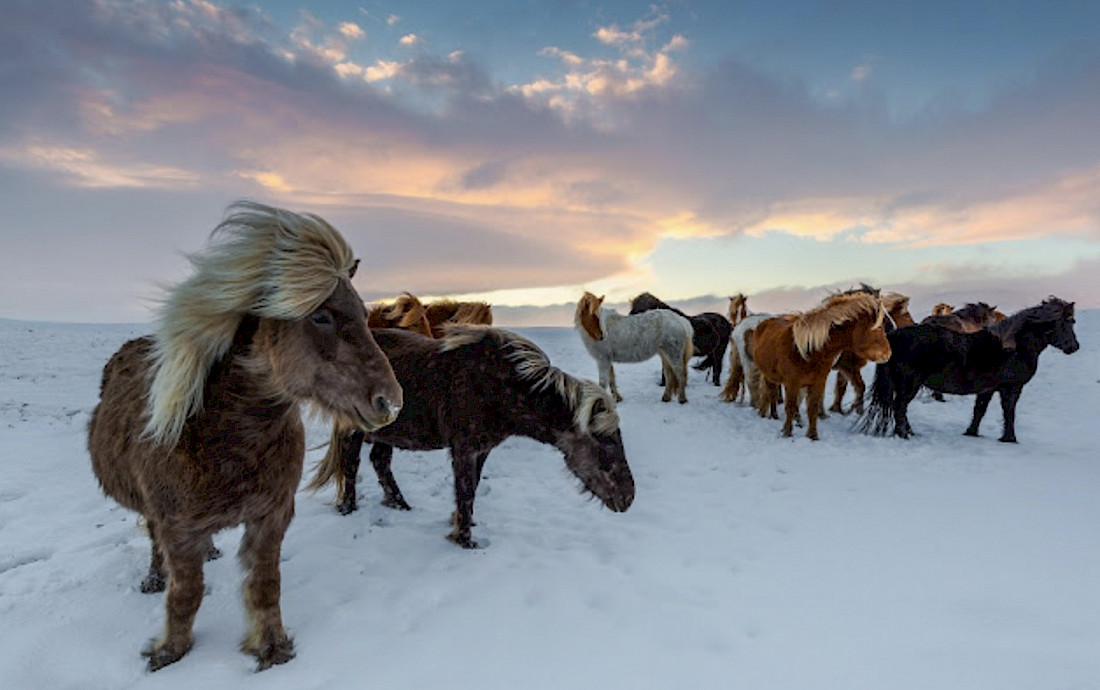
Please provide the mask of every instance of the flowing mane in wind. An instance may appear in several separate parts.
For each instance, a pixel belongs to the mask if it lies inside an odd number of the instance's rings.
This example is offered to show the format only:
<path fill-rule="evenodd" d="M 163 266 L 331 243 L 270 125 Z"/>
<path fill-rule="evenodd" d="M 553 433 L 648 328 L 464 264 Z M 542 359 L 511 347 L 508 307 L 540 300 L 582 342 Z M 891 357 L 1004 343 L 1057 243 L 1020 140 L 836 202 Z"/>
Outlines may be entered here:
<path fill-rule="evenodd" d="M 212 243 L 206 252 L 189 256 L 195 273 L 168 293 L 159 312 L 155 334 L 148 403 L 149 413 L 145 433 L 156 442 L 170 444 L 177 440 L 187 418 L 202 407 L 204 382 L 212 364 L 228 351 L 241 320 L 246 315 L 278 319 L 294 319 L 306 316 L 331 295 L 341 278 L 348 279 L 356 263 L 353 252 L 342 236 L 324 220 L 312 214 L 300 214 L 243 200 L 230 206 L 228 216 L 211 232 Z"/>

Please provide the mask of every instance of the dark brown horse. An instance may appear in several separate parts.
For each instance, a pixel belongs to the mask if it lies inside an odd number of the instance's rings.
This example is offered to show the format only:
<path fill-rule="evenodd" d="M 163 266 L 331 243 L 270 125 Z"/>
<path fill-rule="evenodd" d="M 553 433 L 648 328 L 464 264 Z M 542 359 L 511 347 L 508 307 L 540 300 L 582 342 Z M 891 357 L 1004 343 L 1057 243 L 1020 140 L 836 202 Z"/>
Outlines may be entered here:
<path fill-rule="evenodd" d="M 215 240 L 207 252 L 191 258 L 195 274 L 171 290 L 162 308 L 156 334 L 126 342 L 104 367 L 100 400 L 89 422 L 88 443 L 93 469 L 105 494 L 144 516 L 152 541 L 151 563 L 141 591 L 167 590 L 165 634 L 145 651 L 151 671 L 180 659 L 193 645 L 192 625 L 204 593 L 203 560 L 215 531 L 245 523 L 239 556 L 248 573 L 242 593 L 251 624 L 241 648 L 257 657 L 260 670 L 293 658 L 293 645 L 281 620 L 279 562 L 282 539 L 294 513 L 294 496 L 303 470 L 304 432 L 298 403 L 307 402 L 350 427 L 375 429 L 395 419 L 403 396 L 388 362 L 365 326 L 365 310 L 350 281 L 356 262 L 344 238 L 322 218 L 241 201 L 215 231 Z"/>
<path fill-rule="evenodd" d="M 427 306 L 427 318 L 432 332 L 432 336 L 438 338 L 443 336 L 446 324 L 459 324 L 492 325 L 493 319 L 491 305 L 484 302 L 457 301 L 446 299 L 431 301 Z"/>
<path fill-rule="evenodd" d="M 890 348 L 884 329 L 885 312 L 881 299 L 865 293 L 835 295 L 816 309 L 803 313 L 766 319 L 755 327 L 753 337 L 753 360 L 759 376 L 759 387 L 756 401 L 760 415 L 777 418 L 776 409 L 779 385 L 783 388 L 786 417 L 783 427 L 783 436 L 792 436 L 792 424 L 797 416 L 801 390 L 807 389 L 808 438 L 818 440 L 817 421 L 830 368 L 841 351 L 851 351 L 871 361 L 884 362 L 890 357 Z"/>
<path fill-rule="evenodd" d="M 841 354 L 833 368 L 836 372 L 833 403 L 829 410 L 836 413 L 844 414 L 842 402 L 848 383 L 852 383 L 854 394 L 853 404 L 849 411 L 854 411 L 858 414 L 862 414 L 864 409 L 864 399 L 866 386 L 861 375 L 861 369 L 867 364 L 867 360 L 850 351 L 846 351 Z M 881 297 L 883 305 L 890 320 L 887 331 L 915 324 L 915 322 L 908 310 L 910 298 L 896 293 L 887 293 Z"/>
<path fill-rule="evenodd" d="M 951 305 L 943 303 L 936 304 L 930 315 L 922 320 L 921 324 L 941 327 L 957 333 L 973 333 L 981 330 L 1006 317 L 994 307 L 982 302 L 968 303 L 956 311 Z M 942 392 L 933 390 L 932 398 L 940 402 L 945 402 Z"/>
<path fill-rule="evenodd" d="M 413 331 L 429 337 L 433 337 L 431 325 L 428 319 L 428 311 L 418 298 L 410 293 L 405 292 L 390 304 L 380 304 L 373 307 L 367 312 L 367 326 L 372 329 L 385 328 L 396 328 Z"/>
<path fill-rule="evenodd" d="M 383 505 L 409 510 L 390 468 L 394 448 L 413 450 L 450 449 L 456 508 L 452 516 L 453 528 L 448 538 L 467 549 L 477 546 L 470 534 L 475 496 L 485 461 L 491 450 L 511 436 L 519 434 L 558 448 L 564 454 L 566 466 L 580 479 L 584 489 L 599 498 L 611 511 L 626 511 L 634 499 L 634 481 L 624 453 L 614 399 L 595 383 L 573 377 L 552 366 L 543 351 L 528 340 L 510 332 L 486 327 L 457 325 L 448 327 L 442 340 L 431 340 L 401 330 L 376 330 L 375 338 L 391 362 L 404 391 L 405 406 L 392 425 L 366 434 L 336 423 L 328 452 L 319 464 L 310 488 L 318 489 L 334 479 L 338 485 L 338 510 L 345 515 L 357 509 L 356 482 L 363 440 L 373 443 L 369 456 L 384 492 Z"/>

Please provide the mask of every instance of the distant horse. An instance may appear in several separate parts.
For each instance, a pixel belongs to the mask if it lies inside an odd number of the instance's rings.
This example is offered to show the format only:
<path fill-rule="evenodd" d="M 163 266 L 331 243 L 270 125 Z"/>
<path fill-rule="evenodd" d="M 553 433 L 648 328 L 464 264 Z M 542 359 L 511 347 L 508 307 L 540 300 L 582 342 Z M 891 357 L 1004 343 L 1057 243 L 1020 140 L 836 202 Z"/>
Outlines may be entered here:
<path fill-rule="evenodd" d="M 742 402 L 747 390 L 752 404 L 755 408 L 756 392 L 751 382 L 755 380 L 755 367 L 753 361 L 752 340 L 754 331 L 757 325 L 774 316 L 768 313 L 758 313 L 744 316 L 733 329 L 730 340 L 732 345 L 730 352 L 730 374 L 719 398 L 727 402 Z"/>
<path fill-rule="evenodd" d="M 855 396 L 850 410 L 862 415 L 864 408 L 865 385 L 861 373 L 862 368 L 867 364 L 867 360 L 850 351 L 844 351 L 832 368 L 837 372 L 834 387 L 834 399 L 829 411 L 844 414 L 842 402 L 849 381 L 852 384 Z M 916 323 L 908 311 L 910 298 L 897 293 L 887 293 L 881 297 L 888 317 L 887 332 Z"/>
<path fill-rule="evenodd" d="M 704 312 L 698 315 L 690 316 L 667 304 L 648 292 L 644 292 L 631 301 L 630 315 L 642 313 L 656 309 L 667 309 L 689 320 L 693 330 L 693 345 L 694 355 L 704 357 L 703 361 L 693 366 L 698 371 L 711 370 L 713 385 L 719 385 L 726 350 L 732 330 L 732 324 L 723 316 L 714 312 Z"/>
<path fill-rule="evenodd" d="M 972 333 L 982 329 L 998 321 L 998 314 L 1002 320 L 1004 316 L 993 307 L 983 302 L 968 303 L 957 311 L 950 306 L 943 303 L 938 304 L 934 307 L 931 315 L 923 319 L 921 323 L 945 328 L 960 333 Z M 932 391 L 932 397 L 939 402 L 944 402 L 943 394 L 939 391 Z"/>
<path fill-rule="evenodd" d="M 756 326 L 753 338 L 753 359 L 760 375 L 760 387 L 757 393 L 757 408 L 761 416 L 777 417 L 775 410 L 779 385 L 783 388 L 786 417 L 783 427 L 783 436 L 791 436 L 793 423 L 798 413 L 799 393 L 807 388 L 808 438 L 818 440 L 817 421 L 830 368 L 840 353 L 849 350 L 870 361 L 883 362 L 890 358 L 890 347 L 884 331 L 885 312 L 881 299 L 866 293 L 835 295 L 819 307 L 804 313 L 768 319 Z"/>
<path fill-rule="evenodd" d="M 744 294 L 739 293 L 729 298 L 730 302 L 728 309 L 728 318 L 732 325 L 736 326 L 745 318 L 750 314 L 747 308 L 747 299 Z"/>
<path fill-rule="evenodd" d="M 1015 407 L 1023 387 L 1036 373 L 1040 353 L 1050 344 L 1068 355 L 1080 348 L 1074 332 L 1074 303 L 1051 297 L 1038 305 L 1025 309 L 985 329 L 970 333 L 961 333 L 928 324 L 898 330 L 888 336 L 894 353 L 889 361 L 876 367 L 870 406 L 859 423 L 863 432 L 879 435 L 894 434 L 906 439 L 914 433 L 907 417 L 908 405 L 923 385 L 938 392 L 962 395 L 976 394 L 972 420 L 964 434 L 977 437 L 980 423 L 994 392 L 999 392 L 1004 422 L 1001 442 L 1015 442 Z M 1004 342 L 1015 343 L 1012 349 L 1006 348 Z"/>
<path fill-rule="evenodd" d="M 396 328 L 413 331 L 432 338 L 432 328 L 427 316 L 427 309 L 418 298 L 410 293 L 405 292 L 390 304 L 380 304 L 370 309 L 367 315 L 367 326 L 372 329 L 385 328 Z"/>
<path fill-rule="evenodd" d="M 372 444 L 370 458 L 384 492 L 383 505 L 409 510 L 390 469 L 393 447 L 412 450 L 451 449 L 456 507 L 450 539 L 465 548 L 477 546 L 470 534 L 475 496 L 484 463 L 490 451 L 512 435 L 521 435 L 555 446 L 564 453 L 567 467 L 580 479 L 583 487 L 615 512 L 627 511 L 634 497 L 634 481 L 625 457 L 615 405 L 609 394 L 592 382 L 577 379 L 552 366 L 541 349 L 516 334 L 484 326 L 449 326 L 442 340 L 430 340 L 403 331 L 381 330 L 374 335 L 389 359 L 404 390 L 404 407 L 393 424 L 365 435 Z M 335 425 L 329 451 L 319 465 L 311 487 L 317 489 L 335 478 L 339 493 L 338 510 L 345 515 L 357 509 L 356 483 L 364 432 Z"/>
<path fill-rule="evenodd" d="M 928 324 L 940 326 L 961 333 L 971 333 L 979 330 L 996 322 L 998 313 L 995 308 L 983 302 L 969 303 L 959 309 L 937 314 L 934 308 L 932 314 L 921 321 L 922 324 Z M 951 309 L 948 305 L 936 305 L 941 311 L 944 306 Z"/>
<path fill-rule="evenodd" d="M 660 309 L 633 315 L 623 315 L 601 306 L 604 299 L 586 291 L 578 303 L 575 315 L 575 326 L 587 351 L 597 362 L 600 386 L 610 390 L 617 402 L 622 400 L 615 381 L 613 362 L 635 363 L 645 361 L 657 354 L 662 360 L 663 374 L 666 384 L 662 400 L 668 402 L 675 394 L 681 404 L 687 402 L 686 392 L 688 363 L 693 353 L 693 328 L 687 319 L 669 310 Z"/>
<path fill-rule="evenodd" d="M 427 319 L 431 328 L 433 337 L 442 337 L 444 333 L 444 326 L 448 324 L 458 324 L 493 325 L 493 316 L 491 306 L 484 302 L 463 302 L 446 299 L 431 301 L 427 306 Z"/>
<path fill-rule="evenodd" d="M 88 424 L 88 446 L 94 472 L 105 494 L 144 517 L 152 542 L 150 569 L 140 588 L 145 592 L 167 589 L 165 634 L 144 652 L 152 671 L 179 660 L 193 646 L 192 624 L 204 594 L 203 559 L 215 531 L 245 523 L 239 558 L 248 571 L 243 593 L 251 627 L 240 647 L 258 658 L 260 670 L 293 658 L 293 643 L 283 627 L 280 609 L 280 549 L 294 510 L 294 496 L 303 470 L 304 432 L 298 403 L 305 401 L 349 427 L 375 429 L 395 419 L 403 397 L 390 365 L 365 326 L 365 309 L 350 282 L 356 262 L 344 238 L 320 217 L 239 201 L 217 229 L 208 252 L 192 256 L 193 275 L 170 291 L 162 307 L 156 334 L 126 342 L 104 367 L 99 401 Z"/>

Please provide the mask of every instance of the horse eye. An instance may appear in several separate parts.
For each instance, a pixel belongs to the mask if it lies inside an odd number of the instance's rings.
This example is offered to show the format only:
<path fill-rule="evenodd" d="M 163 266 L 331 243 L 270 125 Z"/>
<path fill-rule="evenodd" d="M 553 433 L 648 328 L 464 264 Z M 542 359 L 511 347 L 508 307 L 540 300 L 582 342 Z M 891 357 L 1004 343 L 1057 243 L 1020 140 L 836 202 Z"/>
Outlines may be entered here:
<path fill-rule="evenodd" d="M 333 319 L 331 314 L 326 308 L 315 312 L 310 315 L 310 319 L 316 326 L 331 326 L 333 323 Z"/>

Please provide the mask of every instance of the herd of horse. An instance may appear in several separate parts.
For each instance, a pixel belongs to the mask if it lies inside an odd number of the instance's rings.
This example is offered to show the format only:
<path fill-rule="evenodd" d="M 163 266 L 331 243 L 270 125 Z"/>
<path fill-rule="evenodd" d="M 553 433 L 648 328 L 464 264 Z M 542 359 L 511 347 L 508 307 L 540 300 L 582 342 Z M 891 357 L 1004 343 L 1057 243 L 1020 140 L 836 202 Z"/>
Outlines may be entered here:
<path fill-rule="evenodd" d="M 305 435 L 300 408 L 304 403 L 332 419 L 331 441 L 309 487 L 337 483 L 339 513 L 357 510 L 356 481 L 364 442 L 388 507 L 410 509 L 391 472 L 392 450 L 450 450 L 455 503 L 449 540 L 469 549 L 477 545 L 471 534 L 476 489 L 489 453 L 510 436 L 525 436 L 558 449 L 583 489 L 616 513 L 629 509 L 636 491 L 620 433 L 614 363 L 661 359 L 664 399 L 686 403 L 687 366 L 695 355 L 717 386 L 729 346 L 730 371 L 721 399 L 740 402 L 746 394 L 760 415 L 777 418 L 777 405 L 784 404 L 783 434 L 790 437 L 804 399 L 810 438 L 817 439 L 828 374 L 837 370 L 833 412 L 839 412 L 849 382 L 864 432 L 911 436 L 906 407 L 920 389 L 977 396 L 968 435 L 975 435 L 994 392 L 999 392 L 1004 416 L 1003 441 L 1015 441 L 1014 414 L 1020 390 L 1036 371 L 1039 354 L 1049 344 L 1069 354 L 1077 349 L 1073 304 L 1054 297 L 1007 317 L 981 302 L 914 323 L 905 297 L 864 286 L 828 297 L 808 312 L 774 315 L 749 313 L 744 295 L 731 297 L 728 316 L 710 312 L 689 317 L 646 292 L 634 300 L 626 316 L 602 306 L 604 299 L 586 292 L 578 302 L 574 322 L 585 349 L 598 364 L 598 384 L 558 370 L 538 346 L 519 335 L 493 327 L 489 304 L 443 300 L 426 304 L 410 293 L 368 310 L 350 283 L 359 263 L 344 237 L 322 218 L 246 201 L 232 205 L 204 251 L 192 257 L 193 275 L 167 290 L 153 334 L 126 342 L 107 362 L 88 429 L 88 448 L 94 472 L 104 493 L 142 516 L 151 540 L 150 566 L 139 588 L 144 592 L 165 591 L 165 632 L 142 652 L 151 671 L 180 660 L 193 646 L 193 623 L 204 594 L 203 561 L 218 556 L 211 535 L 242 523 L 245 528 L 238 554 L 246 575 L 242 593 L 250 625 L 241 646 L 264 669 L 294 657 L 294 646 L 281 621 L 280 553 L 304 467 Z M 864 411 L 862 368 L 868 361 L 877 363 L 869 404 Z"/>

